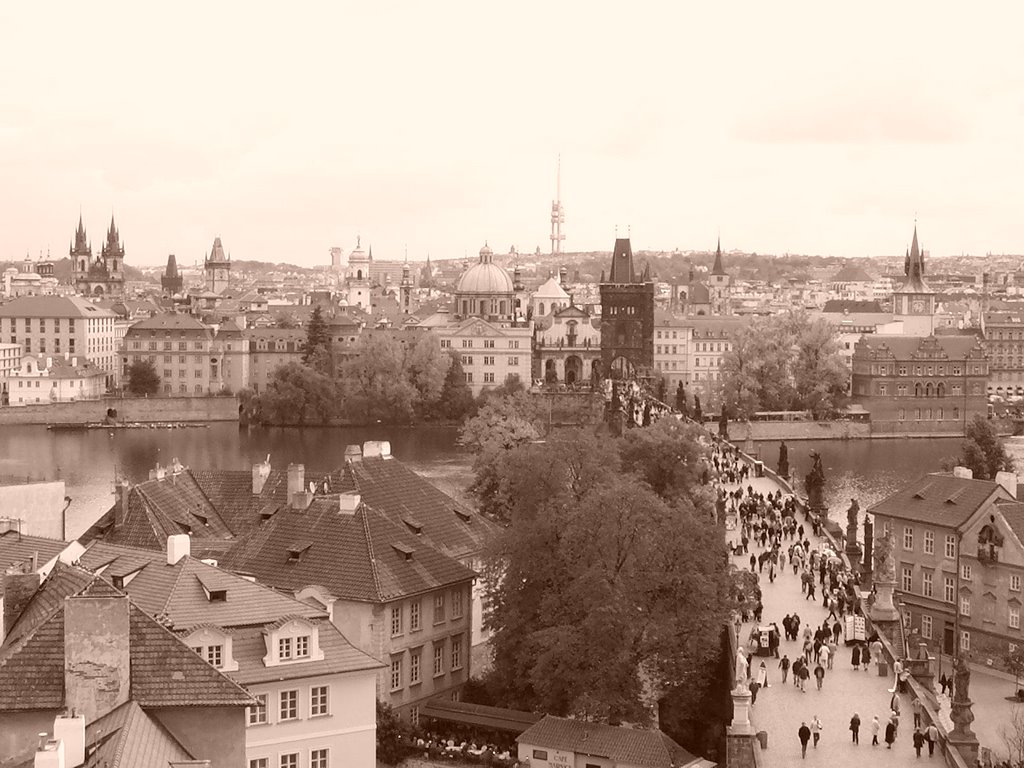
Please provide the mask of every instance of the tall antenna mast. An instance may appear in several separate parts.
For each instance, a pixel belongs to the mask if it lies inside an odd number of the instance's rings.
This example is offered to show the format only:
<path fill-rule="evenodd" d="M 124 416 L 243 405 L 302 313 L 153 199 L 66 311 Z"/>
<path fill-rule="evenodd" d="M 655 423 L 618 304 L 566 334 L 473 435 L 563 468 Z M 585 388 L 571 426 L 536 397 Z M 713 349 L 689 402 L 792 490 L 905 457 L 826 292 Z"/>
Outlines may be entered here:
<path fill-rule="evenodd" d="M 560 154 L 558 154 L 558 161 L 556 183 L 556 199 L 552 202 L 550 219 L 551 223 L 551 232 L 550 236 L 551 244 L 551 254 L 558 254 L 562 252 L 562 243 L 565 237 L 561 228 L 564 221 L 564 211 L 560 199 Z"/>

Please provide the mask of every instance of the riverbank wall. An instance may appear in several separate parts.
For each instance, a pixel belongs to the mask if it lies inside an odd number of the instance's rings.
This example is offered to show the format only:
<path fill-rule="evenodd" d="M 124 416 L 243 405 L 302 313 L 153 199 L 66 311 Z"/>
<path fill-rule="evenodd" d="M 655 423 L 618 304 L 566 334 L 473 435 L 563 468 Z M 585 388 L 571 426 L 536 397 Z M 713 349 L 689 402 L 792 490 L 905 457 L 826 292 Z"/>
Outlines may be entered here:
<path fill-rule="evenodd" d="M 105 398 L 101 399 L 63 403 L 0 407 L 0 425 L 71 425 L 104 422 L 107 418 L 108 410 L 113 409 L 117 414 L 115 422 L 137 422 L 141 423 L 238 421 L 238 397 L 228 396 L 210 397 Z"/>
<path fill-rule="evenodd" d="M 868 422 L 844 421 L 797 421 L 793 422 L 730 422 L 728 429 L 730 442 L 741 444 L 748 440 L 756 441 L 776 441 L 878 439 L 928 438 L 957 438 L 965 436 L 962 429 L 954 429 L 938 432 L 914 431 L 912 422 L 901 429 L 881 429 Z M 1013 423 L 997 421 L 995 425 L 1000 436 L 1009 436 L 1015 433 Z M 704 426 L 710 431 L 717 431 L 717 424 L 709 422 Z"/>

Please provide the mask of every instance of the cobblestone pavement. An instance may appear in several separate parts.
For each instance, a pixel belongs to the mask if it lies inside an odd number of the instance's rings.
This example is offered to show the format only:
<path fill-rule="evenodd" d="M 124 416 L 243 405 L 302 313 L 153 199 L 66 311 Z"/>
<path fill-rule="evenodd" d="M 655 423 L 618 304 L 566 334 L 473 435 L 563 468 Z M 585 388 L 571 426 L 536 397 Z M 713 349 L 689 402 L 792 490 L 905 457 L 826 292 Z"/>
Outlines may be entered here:
<path fill-rule="evenodd" d="M 768 748 L 762 754 L 764 768 L 785 768 L 797 765 L 826 765 L 832 768 L 872 765 L 910 766 L 930 762 L 938 766 L 944 762 L 937 746 L 935 756 L 929 761 L 926 745 L 919 760 L 912 745 L 913 719 L 908 695 L 901 698 L 901 716 L 897 739 L 890 751 L 884 743 L 884 731 L 894 680 L 891 669 L 886 677 L 880 677 L 874 664 L 866 671 L 851 668 L 851 651 L 841 641 L 832 670 L 827 670 L 822 689 L 817 690 L 813 676 L 808 680 L 805 693 L 793 685 L 791 678 L 783 685 L 778 660 L 769 657 L 751 656 L 751 671 L 755 676 L 762 659 L 767 664 L 769 687 L 759 691 L 750 717 L 755 730 L 768 732 Z M 761 625 L 775 622 L 780 626 L 785 614 L 799 613 L 802 625 L 820 625 L 828 614 L 820 602 L 820 589 L 815 592 L 819 601 L 807 600 L 801 592 L 799 575 L 794 575 L 787 562 L 786 570 L 770 584 L 766 570 L 760 577 L 764 608 Z M 816 714 L 822 723 L 821 739 L 816 749 L 809 744 L 806 759 L 802 759 L 797 733 L 802 721 L 809 723 Z M 774 492 L 776 486 L 770 478 L 757 478 L 743 483 L 762 493 Z M 782 638 L 779 651 L 793 659 L 801 652 L 802 643 Z M 849 722 L 855 711 L 862 721 L 859 746 L 852 743 Z M 876 714 L 880 720 L 879 746 L 871 747 L 871 720 Z M 749 569 L 748 555 L 732 556 L 736 567 Z M 748 622 L 741 627 L 740 641 L 745 644 L 753 625 Z M 805 531 L 816 549 L 822 540 L 810 534 L 809 525 L 805 523 Z M 729 541 L 738 542 L 739 530 L 729 533 Z M 760 554 L 762 548 L 750 546 L 749 553 Z M 737 484 L 724 486 L 732 491 Z"/>

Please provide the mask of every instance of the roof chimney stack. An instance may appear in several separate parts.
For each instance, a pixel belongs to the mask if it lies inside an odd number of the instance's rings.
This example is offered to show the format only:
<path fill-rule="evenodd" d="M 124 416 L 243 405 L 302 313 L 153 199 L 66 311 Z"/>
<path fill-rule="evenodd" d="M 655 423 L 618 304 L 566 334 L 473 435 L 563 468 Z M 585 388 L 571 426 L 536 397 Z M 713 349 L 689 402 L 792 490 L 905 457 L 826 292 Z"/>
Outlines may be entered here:
<path fill-rule="evenodd" d="M 1007 491 L 1012 498 L 1017 499 L 1017 491 L 1018 479 L 1016 473 L 1005 471 L 996 472 L 995 481 Z"/>
<path fill-rule="evenodd" d="M 953 469 L 953 476 L 957 478 L 964 479 L 973 479 L 973 471 L 969 468 L 961 466 L 955 466 Z"/>
<path fill-rule="evenodd" d="M 64 745 L 65 756 L 67 768 L 76 768 L 85 762 L 85 716 L 73 714 L 67 715 L 58 715 L 54 722 L 54 740 L 60 740 Z"/>
<path fill-rule="evenodd" d="M 257 495 L 261 494 L 271 470 L 271 466 L 269 460 L 252 465 L 252 491 L 253 495 Z"/>
<path fill-rule="evenodd" d="M 130 691 L 129 599 L 126 595 L 98 597 L 86 596 L 69 597 L 64 599 L 65 691 L 65 704 L 67 708 L 82 715 L 89 722 L 127 702 Z"/>
<path fill-rule="evenodd" d="M 293 505 L 293 500 L 296 494 L 300 494 L 305 492 L 305 487 L 304 464 L 288 464 L 287 473 L 287 500 L 289 505 Z"/>
<path fill-rule="evenodd" d="M 348 462 L 361 461 L 362 457 L 362 450 L 359 444 L 351 444 L 346 446 L 344 457 L 345 461 Z"/>
<path fill-rule="evenodd" d="M 177 534 L 167 537 L 167 565 L 176 565 L 183 557 L 190 556 L 190 536 L 187 534 Z"/>
<path fill-rule="evenodd" d="M 389 441 L 367 441 L 363 443 L 362 454 L 364 458 L 391 458 L 391 449 Z"/>
<path fill-rule="evenodd" d="M 358 508 L 361 502 L 361 494 L 353 492 L 342 492 L 339 497 L 339 510 L 341 514 L 350 515 L 354 515 Z"/>

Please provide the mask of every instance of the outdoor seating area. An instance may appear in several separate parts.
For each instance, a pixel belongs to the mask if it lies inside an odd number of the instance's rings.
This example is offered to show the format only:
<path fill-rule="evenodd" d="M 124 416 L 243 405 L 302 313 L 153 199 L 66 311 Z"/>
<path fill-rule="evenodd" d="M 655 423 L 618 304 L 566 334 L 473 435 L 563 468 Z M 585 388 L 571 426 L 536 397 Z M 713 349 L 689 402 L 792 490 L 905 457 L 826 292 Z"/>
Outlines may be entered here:
<path fill-rule="evenodd" d="M 497 768 L 515 768 L 518 764 L 515 747 L 510 743 L 496 743 L 478 739 L 469 739 L 453 733 L 445 737 L 432 733 L 415 739 L 415 749 L 409 751 L 426 759 L 436 761 L 493 766 Z"/>

